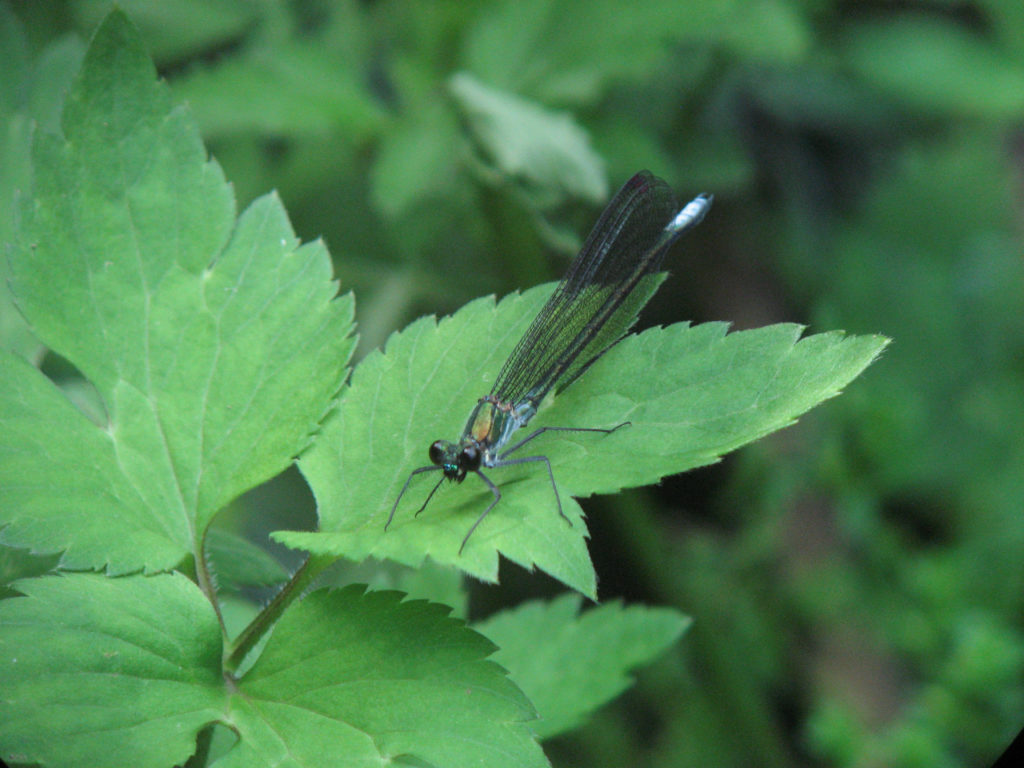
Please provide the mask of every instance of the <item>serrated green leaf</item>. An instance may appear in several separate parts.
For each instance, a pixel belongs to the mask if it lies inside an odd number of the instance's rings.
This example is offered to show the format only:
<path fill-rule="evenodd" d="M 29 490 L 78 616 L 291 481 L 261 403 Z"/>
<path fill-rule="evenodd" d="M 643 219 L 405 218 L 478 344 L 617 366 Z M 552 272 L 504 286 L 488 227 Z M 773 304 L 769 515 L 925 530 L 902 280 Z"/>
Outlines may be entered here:
<path fill-rule="evenodd" d="M 10 254 L 12 294 L 39 339 L 73 363 L 93 383 L 106 408 L 108 423 L 98 428 L 68 403 L 41 375 L 5 359 L 0 397 L 0 540 L 36 550 L 68 549 L 63 564 L 73 568 L 109 567 L 112 572 L 170 567 L 197 549 L 211 517 L 232 498 L 281 471 L 306 444 L 340 384 L 351 349 L 351 297 L 335 300 L 329 258 L 321 242 L 299 247 L 279 200 L 272 195 L 255 201 L 236 222 L 231 191 L 218 166 L 207 157 L 188 111 L 173 105 L 125 16 L 115 11 L 98 30 L 62 115 L 63 137 L 37 134 L 33 155 L 35 188 L 22 207 L 18 239 Z"/>
<path fill-rule="evenodd" d="M 316 495 L 323 533 L 278 532 L 273 535 L 289 546 L 308 547 L 360 560 L 371 554 L 418 567 L 425 554 L 487 580 L 497 580 L 497 552 L 490 546 L 468 547 L 462 558 L 454 558 L 459 545 L 450 546 L 454 523 L 465 531 L 479 513 L 480 488 L 471 483 L 445 489 L 445 506 L 454 505 L 460 512 L 454 520 L 432 508 L 416 521 L 429 527 L 407 540 L 412 513 L 426 492 L 423 484 L 413 488 L 386 537 L 382 525 L 410 469 L 425 463 L 427 445 L 442 435 L 458 435 L 475 398 L 489 390 L 488 377 L 493 377 L 543 297 L 544 291 L 533 291 L 528 299 L 513 295 L 495 311 L 492 300 L 477 300 L 438 326 L 424 318 L 390 339 L 384 354 L 374 352 L 357 368 L 340 410 L 330 416 L 313 448 L 300 459 L 300 468 Z M 526 567 L 536 564 L 576 588 L 593 595 L 595 583 L 584 541 L 578 506 L 563 493 L 565 512 L 576 521 L 577 534 L 566 536 L 569 527 L 553 511 L 553 492 L 548 481 L 541 506 L 518 503 L 498 505 L 506 510 L 486 540 L 503 540 L 502 553 Z M 529 478 L 530 472 L 511 472 L 499 481 L 504 487 L 514 477 Z M 477 340 L 472 349 L 458 342 L 466 333 Z M 510 526 L 519 529 L 519 536 L 503 536 Z M 426 543 L 421 537 L 429 529 Z"/>
<path fill-rule="evenodd" d="M 534 709 L 497 664 L 486 659 L 495 649 L 488 640 L 447 616 L 448 608 L 423 601 L 402 601 L 400 593 L 366 592 L 360 587 L 311 594 L 282 617 L 259 660 L 241 681 L 226 681 L 221 670 L 222 639 L 213 610 L 196 586 L 180 574 L 110 579 L 91 573 L 26 580 L 15 585 L 26 596 L 0 601 L 0 756 L 10 761 L 75 767 L 153 768 L 182 763 L 194 750 L 197 733 L 214 721 L 231 727 L 240 739 L 217 766 L 358 766 L 383 764 L 403 753 L 438 766 L 544 766 L 548 765 L 524 721 L 534 717 Z"/>
<path fill-rule="evenodd" d="M 195 749 L 195 734 L 206 724 L 221 717 L 225 699 L 224 682 L 219 671 L 222 643 L 215 615 L 195 585 L 180 574 L 110 579 L 90 573 L 19 581 L 15 587 L 26 596 L 0 601 L 0 754 L 7 761 L 68 767 L 157 768 L 183 762 Z"/>
<path fill-rule="evenodd" d="M 654 659 L 677 640 L 690 623 L 689 619 L 671 609 L 609 604 L 580 613 L 580 597 L 567 594 L 549 602 L 535 601 L 501 613 L 474 626 L 500 648 L 493 658 L 504 667 L 538 710 L 539 718 L 530 725 L 540 738 L 549 738 L 579 725 L 586 715 L 624 691 L 633 682 L 627 672 Z"/>
<path fill-rule="evenodd" d="M 141 493 L 119 466 L 116 444 L 107 431 L 99 428 L 74 406 L 61 391 L 32 366 L 22 360 L 0 352 L 0 425 L 0 513 L 8 526 L 0 531 L 2 540 L 41 552 L 64 552 L 63 564 L 81 567 L 107 565 L 114 573 L 138 569 L 144 564 L 153 569 L 168 568 L 179 562 L 189 546 L 187 520 L 149 510 Z"/>
<path fill-rule="evenodd" d="M 548 455 L 571 528 L 556 513 L 551 482 L 541 466 L 504 467 L 487 473 L 501 487 L 502 499 L 474 534 L 461 556 L 457 553 L 463 536 L 492 496 L 475 476 L 460 485 L 444 484 L 420 517 L 412 517 L 437 477 L 415 477 L 388 531 L 383 530 L 390 510 L 411 470 L 427 463 L 427 447 L 436 439 L 457 439 L 476 400 L 488 392 L 502 363 L 552 290 L 550 285 L 507 297 L 496 306 L 489 300 L 477 300 L 438 324 L 424 318 L 390 339 L 384 351 L 371 354 L 357 367 L 338 411 L 326 422 L 318 441 L 298 462 L 316 496 L 321 520 L 320 533 L 276 532 L 275 537 L 287 545 L 359 560 L 371 555 L 418 566 L 425 555 L 488 581 L 497 580 L 498 552 L 527 568 L 537 566 L 588 597 L 596 594 L 595 576 L 585 545 L 586 528 L 577 504 L 569 498 L 653 483 L 667 475 L 713 462 L 722 454 L 787 425 L 817 403 L 836 394 L 878 355 L 886 340 L 830 333 L 802 338 L 800 326 L 780 325 L 726 335 L 725 324 L 678 325 L 626 337 L 534 419 L 531 425 L 611 427 L 628 420 L 632 425 L 605 436 L 581 433 L 542 436 L 526 454 Z"/>
<path fill-rule="evenodd" d="M 389 590 L 403 592 L 409 599 L 423 599 L 443 604 L 450 608 L 453 616 L 464 619 L 468 614 L 469 595 L 463 574 L 457 569 L 447 566 L 441 566 L 427 559 L 420 567 L 412 568 L 390 560 L 376 560 L 370 559 L 357 563 L 343 560 L 332 566 L 330 580 L 321 579 L 325 586 L 347 586 L 354 583 L 365 584 L 369 590 Z"/>
<path fill-rule="evenodd" d="M 314 757 L 333 753 L 346 756 L 345 765 L 366 765 L 408 754 L 435 766 L 544 766 L 548 764 L 524 722 L 534 717 L 533 708 L 498 665 L 485 659 L 495 650 L 491 643 L 447 615 L 449 608 L 424 601 L 402 601 L 400 592 L 364 592 L 360 586 L 311 594 L 282 618 L 261 657 L 243 682 L 244 703 L 239 701 L 231 717 L 242 738 L 242 746 L 218 766 L 253 766 L 247 744 L 258 744 L 266 755 L 296 751 Z M 286 724 L 288 733 L 274 734 L 265 723 Z"/>

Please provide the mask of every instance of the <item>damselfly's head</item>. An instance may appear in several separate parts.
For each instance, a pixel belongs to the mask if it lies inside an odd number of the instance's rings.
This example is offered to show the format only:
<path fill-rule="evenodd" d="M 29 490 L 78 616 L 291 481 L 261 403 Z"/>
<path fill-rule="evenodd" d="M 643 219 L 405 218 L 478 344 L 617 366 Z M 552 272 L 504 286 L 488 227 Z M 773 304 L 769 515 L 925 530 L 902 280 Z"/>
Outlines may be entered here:
<path fill-rule="evenodd" d="M 467 472 L 478 470 L 481 464 L 483 455 L 481 450 L 473 441 L 463 445 L 443 440 L 433 442 L 429 449 L 429 457 L 432 464 L 441 467 L 446 478 L 461 483 L 465 478 Z"/>

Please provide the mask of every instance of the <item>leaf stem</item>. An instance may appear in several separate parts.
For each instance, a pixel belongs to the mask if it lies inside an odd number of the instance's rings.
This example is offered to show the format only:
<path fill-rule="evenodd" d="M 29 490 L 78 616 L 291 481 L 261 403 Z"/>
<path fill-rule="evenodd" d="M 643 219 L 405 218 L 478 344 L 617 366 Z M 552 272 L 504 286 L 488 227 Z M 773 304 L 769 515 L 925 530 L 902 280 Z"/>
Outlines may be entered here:
<path fill-rule="evenodd" d="M 337 559 L 333 556 L 317 555 L 310 555 L 296 571 L 278 593 L 249 624 L 229 647 L 224 660 L 225 672 L 233 674 L 251 650 L 272 627 L 290 604 L 300 597 L 319 575 Z"/>
<path fill-rule="evenodd" d="M 225 625 L 217 596 L 217 591 L 207 558 L 205 544 L 205 533 L 204 540 L 199 546 L 195 547 L 195 573 L 198 584 L 202 592 L 206 595 L 213 607 L 222 632 L 226 634 Z"/>

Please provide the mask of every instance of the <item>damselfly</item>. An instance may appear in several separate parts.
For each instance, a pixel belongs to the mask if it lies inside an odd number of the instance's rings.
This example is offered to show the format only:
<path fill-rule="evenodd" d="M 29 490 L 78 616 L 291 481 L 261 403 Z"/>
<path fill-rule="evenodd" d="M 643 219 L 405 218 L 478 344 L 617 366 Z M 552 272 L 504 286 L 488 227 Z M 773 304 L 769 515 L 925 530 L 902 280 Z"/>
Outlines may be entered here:
<path fill-rule="evenodd" d="M 502 497 L 498 488 L 481 470 L 542 461 L 547 467 L 559 514 L 571 524 L 563 511 L 549 459 L 543 455 L 512 458 L 508 457 L 547 431 L 612 433 L 629 422 L 608 428 L 542 426 L 510 446 L 511 436 L 528 423 L 547 394 L 564 390 L 627 332 L 660 283 L 658 273 L 666 252 L 682 233 L 699 223 L 711 206 L 712 196 L 701 194 L 680 210 L 669 185 L 644 170 L 629 180 L 609 203 L 566 274 L 504 364 L 490 393 L 477 402 L 457 443 L 439 439 L 429 447 L 430 465 L 413 470 L 394 502 L 384 530 L 391 524 L 399 503 L 416 474 L 441 470 L 442 476 L 415 514 L 422 512 L 445 479 L 461 483 L 469 472 L 477 474 L 493 494 L 493 499 L 468 530 L 459 549 L 460 555 L 472 534 Z"/>

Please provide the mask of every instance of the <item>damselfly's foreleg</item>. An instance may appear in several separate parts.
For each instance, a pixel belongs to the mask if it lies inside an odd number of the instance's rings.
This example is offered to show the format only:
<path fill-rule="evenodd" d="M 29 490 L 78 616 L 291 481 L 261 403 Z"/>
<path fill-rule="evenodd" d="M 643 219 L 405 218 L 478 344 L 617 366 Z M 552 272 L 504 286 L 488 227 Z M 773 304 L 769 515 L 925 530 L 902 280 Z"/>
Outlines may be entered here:
<path fill-rule="evenodd" d="M 420 473 L 443 469 L 439 466 L 432 465 L 419 468 L 411 472 L 400 492 L 396 498 L 384 527 L 385 532 L 393 520 L 398 504 L 408 488 L 413 478 Z M 423 506 L 417 511 L 416 515 L 419 514 L 433 495 L 440 483 L 440 481 L 431 492 Z M 442 482 L 444 478 L 442 475 Z"/>
<path fill-rule="evenodd" d="M 433 488 L 419 509 L 414 513 L 414 517 L 417 517 L 426 508 L 433 496 L 439 488 L 446 478 L 443 474 L 436 485 Z"/>

